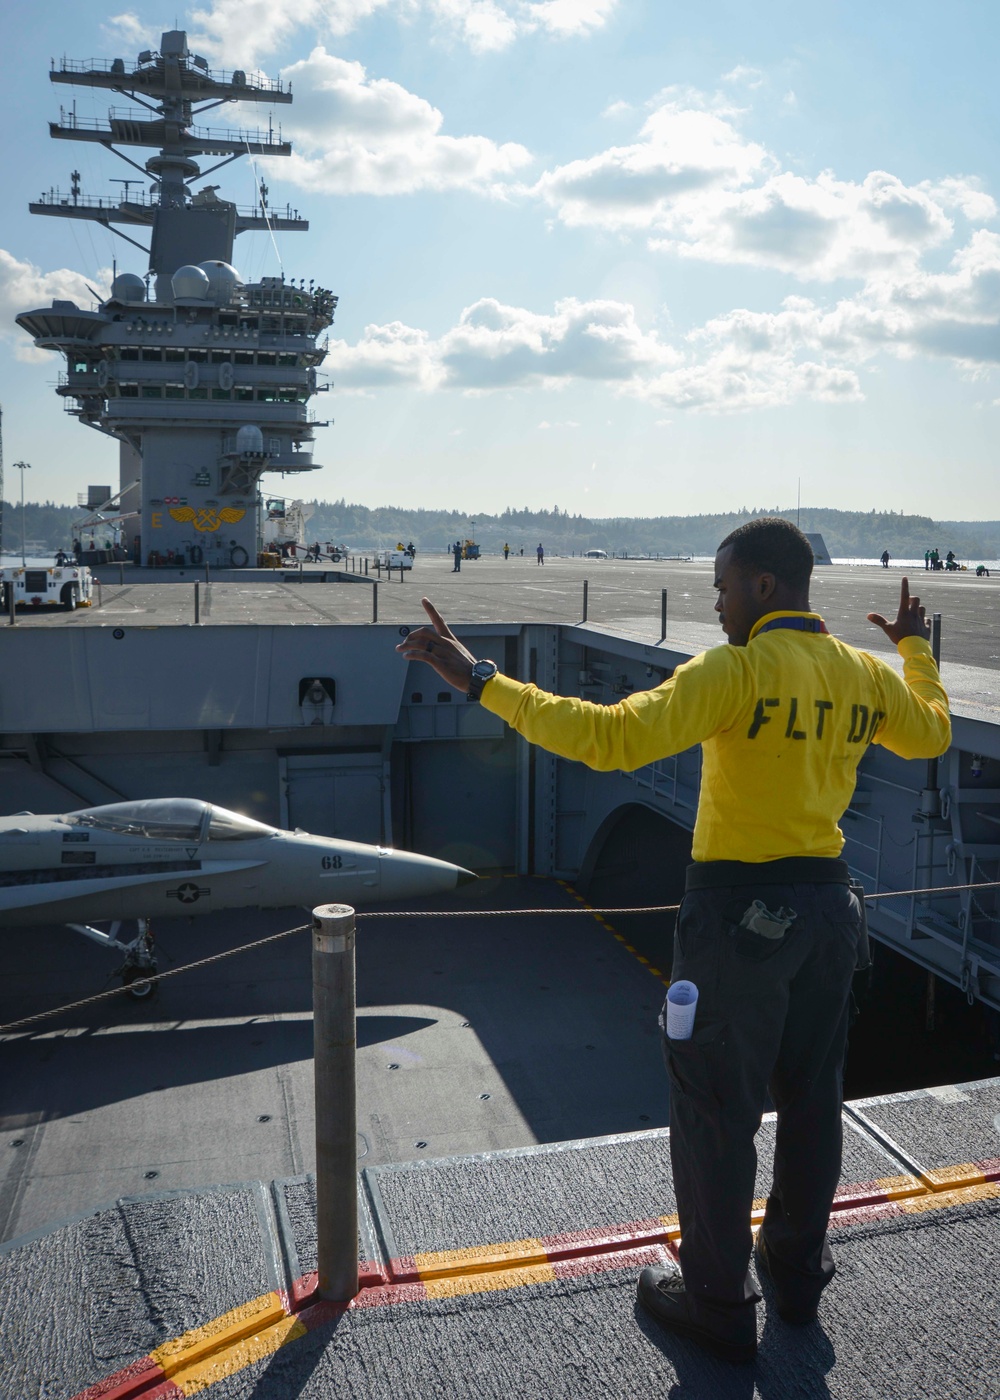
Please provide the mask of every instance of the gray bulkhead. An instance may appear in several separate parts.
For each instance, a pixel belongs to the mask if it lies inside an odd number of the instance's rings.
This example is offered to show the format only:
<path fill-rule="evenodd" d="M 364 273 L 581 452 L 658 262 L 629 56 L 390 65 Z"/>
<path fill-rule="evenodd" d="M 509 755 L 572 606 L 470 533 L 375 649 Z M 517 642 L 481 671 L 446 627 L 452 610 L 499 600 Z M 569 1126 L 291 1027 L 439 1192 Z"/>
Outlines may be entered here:
<path fill-rule="evenodd" d="M 595 772 L 528 747 L 490 713 L 443 685 L 425 666 L 404 667 L 394 651 L 394 626 L 214 626 L 210 629 L 155 627 L 14 630 L 5 635 L 6 663 L 0 685 L 0 770 L 5 810 L 57 811 L 125 798 L 179 795 L 204 798 L 278 825 L 411 849 L 479 869 L 553 875 L 582 883 L 614 859 L 619 891 L 636 890 L 633 902 L 671 902 L 679 896 L 700 779 L 700 753 L 694 749 L 631 774 Z M 843 822 L 846 858 L 870 894 L 934 887 L 935 894 L 882 899 L 868 910 L 873 935 L 980 999 L 1000 1007 L 1000 901 L 995 890 L 945 892 L 947 886 L 996 880 L 1000 866 L 1000 791 L 986 785 L 1000 751 L 1000 725 L 957 714 L 953 747 L 939 763 L 933 790 L 925 761 L 903 761 L 873 745 L 861 765 L 855 795 Z M 507 673 L 605 704 L 661 682 L 687 655 L 587 626 L 478 624 L 462 631 L 476 653 L 493 656 Z M 662 835 L 637 841 L 625 831 L 641 829 Z M 650 815 L 635 828 L 636 811 Z"/>

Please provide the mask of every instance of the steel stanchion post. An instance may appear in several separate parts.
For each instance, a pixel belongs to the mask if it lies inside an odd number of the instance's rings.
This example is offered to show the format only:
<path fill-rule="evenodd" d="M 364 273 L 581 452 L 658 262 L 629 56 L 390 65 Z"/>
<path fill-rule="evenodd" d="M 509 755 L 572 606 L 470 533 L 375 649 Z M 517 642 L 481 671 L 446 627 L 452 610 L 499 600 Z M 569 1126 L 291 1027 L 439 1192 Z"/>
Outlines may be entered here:
<path fill-rule="evenodd" d="M 103 607 L 103 597 L 101 580 L 97 579 L 96 582 L 98 603 L 97 601 L 98 610 Z"/>
<path fill-rule="evenodd" d="M 205 581 L 207 585 L 210 581 L 209 564 L 206 560 L 205 565 Z"/>
<path fill-rule="evenodd" d="M 926 814 L 937 816 L 940 812 L 940 796 L 938 786 L 939 760 L 934 757 L 927 762 L 925 790 L 922 796 L 921 810 Z M 931 634 L 930 638 L 933 656 L 936 663 L 940 667 L 941 647 L 941 633 L 942 613 L 933 613 L 931 620 Z"/>
<path fill-rule="evenodd" d="M 661 589 L 661 614 L 660 641 L 665 641 L 667 625 L 667 588 Z"/>
<path fill-rule="evenodd" d="M 355 1057 L 356 1052 L 355 911 L 349 905 L 327 904 L 313 910 L 312 951 L 316 1141 L 316 1183 L 318 1267 L 318 1291 L 325 1300 L 347 1302 L 358 1293 L 357 1135 Z"/>
<path fill-rule="evenodd" d="M 586 622 L 588 618 L 589 588 L 589 580 L 583 580 L 583 587 L 582 614 L 582 621 Z"/>
<path fill-rule="evenodd" d="M 6 584 L 6 591 L 10 626 L 16 625 L 16 610 L 15 587 L 12 579 Z"/>
<path fill-rule="evenodd" d="M 378 622 L 378 581 L 373 581 L 372 604 L 372 623 Z"/>
<path fill-rule="evenodd" d="M 124 583 L 124 563 L 121 561 L 119 561 L 119 583 L 122 587 Z"/>
<path fill-rule="evenodd" d="M 200 581 L 195 580 L 194 585 L 194 621 L 196 625 L 200 625 Z"/>

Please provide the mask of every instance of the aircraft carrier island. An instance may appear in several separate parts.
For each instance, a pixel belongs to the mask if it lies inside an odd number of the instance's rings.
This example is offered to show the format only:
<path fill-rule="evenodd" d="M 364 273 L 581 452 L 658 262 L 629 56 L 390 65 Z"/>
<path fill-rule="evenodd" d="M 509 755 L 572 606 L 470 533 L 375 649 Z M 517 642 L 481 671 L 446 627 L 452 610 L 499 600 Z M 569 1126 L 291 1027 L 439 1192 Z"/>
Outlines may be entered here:
<path fill-rule="evenodd" d="M 80 421 L 120 441 L 119 523 L 135 564 L 207 564 L 215 568 L 255 564 L 260 547 L 257 504 L 259 480 L 266 471 L 294 474 L 312 471 L 315 416 L 309 409 L 325 350 L 320 338 L 332 322 L 338 297 L 314 283 L 273 277 L 245 284 L 232 263 L 235 238 L 246 231 L 295 232 L 309 228 L 296 209 L 271 210 L 266 185 L 258 183 L 258 207 L 245 210 L 217 195 L 219 186 L 199 182 L 240 156 L 289 156 L 291 144 L 268 130 L 222 130 L 198 124 L 198 115 L 228 103 L 271 105 L 292 102 L 287 86 L 240 71 L 213 72 L 203 58 L 190 52 L 184 31 L 165 32 L 158 52 L 145 51 L 133 65 L 120 59 L 90 64 L 64 59 L 49 74 L 54 83 L 102 89 L 132 102 L 132 108 L 111 107 L 106 121 L 78 118 L 73 107 L 49 125 L 52 137 L 124 149 L 155 148 L 145 165 L 151 192 L 126 182 L 123 198 L 83 194 L 75 171 L 69 192 L 52 191 L 30 206 L 34 214 L 101 223 L 149 254 L 148 273 L 116 275 L 108 298 L 90 309 L 62 300 L 16 318 L 38 346 L 65 354 L 67 367 L 57 389 Z M 201 156 L 214 163 L 202 170 Z"/>
<path fill-rule="evenodd" d="M 274 134 L 219 134 L 192 125 L 199 104 L 290 99 L 282 87 L 242 73 L 213 74 L 173 31 L 135 64 L 59 64 L 51 77 L 123 93 L 143 109 L 92 127 L 63 116 L 54 136 L 152 148 L 153 196 L 100 203 L 73 191 L 34 205 L 39 213 L 98 220 L 151 236 L 149 279 L 123 276 L 96 310 L 57 303 L 18 318 L 38 342 L 68 355 L 64 393 L 83 421 L 121 440 L 121 521 L 135 520 L 138 562 L 97 570 L 95 605 L 0 627 L 0 1342 L 0 1396 L 120 1400 L 456 1397 L 768 1397 L 995 1397 L 997 1344 L 995 1242 L 1000 1213 L 1000 1082 L 993 1075 L 1000 988 L 1000 706 L 996 579 L 928 578 L 922 594 L 942 619 L 942 675 L 953 704 L 953 747 L 931 764 L 868 747 L 843 825 L 846 861 L 866 892 L 877 976 L 851 1041 L 868 1077 L 844 1107 L 844 1165 L 830 1226 L 839 1276 L 808 1329 L 781 1322 L 765 1277 L 757 1367 L 729 1367 L 661 1331 L 634 1306 L 638 1269 L 677 1259 L 677 1206 L 669 1164 L 669 1100 L 655 1021 L 670 971 L 673 914 L 682 886 L 701 774 L 697 748 L 632 772 L 599 773 L 528 747 L 495 717 L 394 652 L 428 593 L 468 647 L 516 677 L 605 705 L 657 685 L 699 649 L 719 643 L 707 562 L 482 559 L 460 574 L 427 549 L 389 584 L 357 566 L 256 570 L 260 473 L 311 467 L 308 404 L 335 298 L 314 286 L 240 282 L 230 262 L 236 232 L 279 225 L 265 201 L 248 213 L 218 198 L 194 156 L 284 151 Z M 356 1038 L 359 1291 L 348 1308 L 318 1298 L 312 985 L 307 914 L 317 890 L 394 869 L 390 850 L 412 854 L 395 869 L 441 876 L 436 892 L 358 909 Z M 829 566 L 815 571 L 813 604 L 840 637 L 886 654 L 863 615 L 894 608 L 899 575 Z M 104 917 L 139 917 L 161 975 L 154 995 L 128 996 L 120 947 L 92 937 Z M 263 861 L 282 891 L 281 849 L 312 862 L 288 908 L 269 909 Z M 755 1220 L 768 1190 L 775 1117 L 762 1116 Z"/>

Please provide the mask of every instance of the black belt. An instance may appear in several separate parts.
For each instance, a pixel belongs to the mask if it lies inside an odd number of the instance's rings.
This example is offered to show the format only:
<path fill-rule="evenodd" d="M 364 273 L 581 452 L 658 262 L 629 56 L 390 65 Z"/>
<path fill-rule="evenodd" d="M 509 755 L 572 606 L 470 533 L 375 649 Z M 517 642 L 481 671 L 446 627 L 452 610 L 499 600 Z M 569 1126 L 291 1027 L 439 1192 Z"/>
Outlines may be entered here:
<path fill-rule="evenodd" d="M 695 863 L 688 866 L 686 872 L 685 891 L 691 890 L 767 884 L 793 884 L 820 883 L 849 885 L 850 881 L 849 867 L 845 861 L 834 858 L 808 857 L 789 857 L 772 861 L 756 863 L 727 860 Z"/>

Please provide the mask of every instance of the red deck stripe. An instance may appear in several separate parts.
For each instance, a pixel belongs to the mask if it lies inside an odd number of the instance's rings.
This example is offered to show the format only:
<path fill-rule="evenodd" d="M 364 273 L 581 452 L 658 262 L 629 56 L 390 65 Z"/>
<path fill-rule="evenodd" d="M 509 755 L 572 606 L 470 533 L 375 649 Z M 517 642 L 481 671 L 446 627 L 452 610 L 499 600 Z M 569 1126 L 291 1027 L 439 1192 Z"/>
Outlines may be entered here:
<path fill-rule="evenodd" d="M 167 1379 L 161 1367 L 153 1361 L 151 1357 L 146 1356 L 78 1393 L 72 1400 L 131 1400 L 135 1397 L 144 1400 L 183 1400 L 183 1393 L 171 1380 Z"/>
<path fill-rule="evenodd" d="M 540 1237 L 539 1241 L 556 1278 L 568 1278 L 676 1258 L 676 1248 L 660 1218 L 649 1218 L 616 1225 Z M 412 1255 L 389 1260 L 388 1271 L 374 1261 L 364 1261 L 359 1267 L 360 1292 L 348 1305 L 316 1300 L 317 1276 L 315 1270 L 293 1281 L 290 1289 L 279 1293 L 286 1312 L 310 1331 L 336 1320 L 344 1311 L 422 1301 L 428 1296 Z M 75 1395 L 71 1400 L 183 1400 L 183 1393 L 148 1355 Z M 889 1199 L 876 1181 L 851 1184 L 838 1193 L 829 1221 L 831 1229 L 906 1216 L 905 1202 L 915 1197 Z M 1000 1157 L 974 1163 L 987 1181 L 1000 1179 Z"/>

